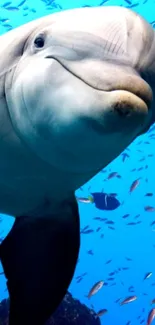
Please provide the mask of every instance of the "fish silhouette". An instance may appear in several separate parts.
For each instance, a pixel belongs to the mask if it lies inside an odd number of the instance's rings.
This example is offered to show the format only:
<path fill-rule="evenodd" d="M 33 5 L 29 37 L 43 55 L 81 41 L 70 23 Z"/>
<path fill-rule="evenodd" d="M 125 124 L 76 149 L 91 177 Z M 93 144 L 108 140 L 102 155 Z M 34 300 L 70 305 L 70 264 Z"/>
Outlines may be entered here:
<path fill-rule="evenodd" d="M 117 209 L 120 205 L 120 203 L 117 198 L 111 195 L 101 192 L 94 192 L 92 193 L 91 193 L 93 200 L 93 201 L 95 204 L 96 208 L 100 209 L 101 210 L 113 210 Z"/>

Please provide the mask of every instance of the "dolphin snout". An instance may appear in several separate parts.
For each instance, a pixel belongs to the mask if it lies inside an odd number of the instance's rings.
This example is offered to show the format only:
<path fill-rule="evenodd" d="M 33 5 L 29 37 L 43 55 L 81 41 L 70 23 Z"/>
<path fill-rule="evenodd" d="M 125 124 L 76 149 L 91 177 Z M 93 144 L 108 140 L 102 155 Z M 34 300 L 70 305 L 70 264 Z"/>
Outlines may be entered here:
<path fill-rule="evenodd" d="M 114 112 L 115 112 L 120 116 L 125 117 L 129 117 L 132 115 L 145 115 L 148 113 L 148 109 L 149 109 L 150 104 L 147 100 L 147 103 L 142 99 L 136 95 L 127 91 L 121 90 L 123 91 L 113 91 L 112 94 L 112 101 L 114 101 L 113 108 Z"/>
<path fill-rule="evenodd" d="M 127 105 L 124 107 L 125 106 L 120 103 L 117 103 L 114 108 L 115 111 L 121 116 L 129 116 L 131 112 L 131 106 L 129 105 Z"/>
<path fill-rule="evenodd" d="M 100 105 L 100 110 L 98 110 L 98 115 L 95 121 L 98 122 L 98 132 L 100 127 L 100 132 L 103 133 L 103 129 L 109 132 L 119 132 L 125 130 L 126 134 L 130 130 L 136 130 L 138 129 L 143 130 L 145 124 L 147 123 L 150 109 L 149 110 L 148 101 L 147 103 L 142 99 L 129 91 L 123 90 L 115 90 L 108 92 L 100 93 Z M 97 124 L 94 122 L 91 122 L 93 127 L 97 129 Z"/>

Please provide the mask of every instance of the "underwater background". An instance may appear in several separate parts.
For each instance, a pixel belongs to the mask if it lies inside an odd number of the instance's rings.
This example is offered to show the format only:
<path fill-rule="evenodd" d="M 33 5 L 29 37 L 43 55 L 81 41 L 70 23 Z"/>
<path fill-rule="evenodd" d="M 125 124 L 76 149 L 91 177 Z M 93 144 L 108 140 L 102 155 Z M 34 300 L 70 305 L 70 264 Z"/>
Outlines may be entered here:
<path fill-rule="evenodd" d="M 104 314 L 100 316 L 101 324 L 112 325 L 147 324 L 147 318 L 151 309 L 155 307 L 155 124 L 146 134 L 138 138 L 115 160 L 75 193 L 79 204 L 81 228 L 81 248 L 75 274 L 69 289 L 73 296 L 97 312 L 105 308 Z M 18 0 L 6 1 L 0 0 L 0 31 L 1 35 L 14 28 L 35 19 L 57 11 L 86 6 L 102 6 L 117 5 L 130 8 L 140 14 L 155 27 L 155 0 L 120 0 L 105 0 L 101 1 L 93 0 L 74 0 L 70 1 L 64 0 Z M 13 217 L 0 215 L 0 242 L 4 239 L 14 223 Z M 5 278 L 0 264 L 0 301 L 8 296 Z M 99 281 L 105 281 L 100 290 L 89 298 L 87 297 L 92 287 Z M 155 324 L 155 320 L 151 324 Z"/>

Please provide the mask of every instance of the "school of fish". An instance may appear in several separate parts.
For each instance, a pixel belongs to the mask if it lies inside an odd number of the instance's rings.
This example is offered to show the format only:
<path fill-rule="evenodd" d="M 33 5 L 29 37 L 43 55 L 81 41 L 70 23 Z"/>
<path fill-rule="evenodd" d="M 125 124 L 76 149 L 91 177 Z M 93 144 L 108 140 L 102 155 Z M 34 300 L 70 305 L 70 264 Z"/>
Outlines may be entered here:
<path fill-rule="evenodd" d="M 117 164 L 113 163 L 99 173 L 98 178 L 102 179 L 102 189 L 93 191 L 94 181 L 90 182 L 78 190 L 76 198 L 79 203 L 80 207 L 85 206 L 85 210 L 90 205 L 95 205 L 95 215 L 98 211 L 102 211 L 102 216 L 101 213 L 93 216 L 89 224 L 85 224 L 81 229 L 81 236 L 86 235 L 94 236 L 97 232 L 100 239 L 104 239 L 107 235 L 107 230 L 117 231 L 118 220 L 110 214 L 105 211 L 117 210 L 117 214 L 123 222 L 125 227 L 138 227 L 138 225 L 142 224 L 144 217 L 148 219 L 148 225 L 151 232 L 155 232 L 155 215 L 154 190 L 149 188 L 149 180 L 146 176 L 146 170 L 149 169 L 149 160 L 151 162 L 155 156 L 149 149 L 155 139 L 155 125 L 153 125 L 147 133 L 147 135 L 136 140 L 134 144 L 126 149 L 119 157 L 119 162 L 125 166 L 131 160 L 133 153 L 132 146 L 137 154 L 137 162 L 136 167 L 130 169 L 130 177 L 128 181 L 129 185 L 127 189 L 125 185 L 127 200 L 132 202 L 132 197 L 137 197 L 137 193 L 143 189 L 141 204 L 141 208 L 144 212 L 132 214 L 127 211 L 123 214 L 121 214 L 121 208 L 127 202 L 119 198 L 119 188 L 120 182 L 126 183 L 125 175 L 111 168 Z M 155 295 L 149 298 L 149 293 L 144 291 L 143 290 L 143 283 L 149 283 L 153 289 L 155 285 L 155 280 L 151 280 L 154 276 L 155 272 L 149 270 L 146 273 L 141 275 L 141 283 L 142 291 L 140 295 L 137 294 L 135 285 L 128 285 L 126 292 L 126 296 L 120 296 L 113 302 L 120 306 L 135 303 L 143 296 L 148 298 L 148 303 L 142 309 L 140 313 L 137 317 L 138 324 L 150 325 L 154 323 L 155 315 Z M 104 287 L 114 287 L 118 285 L 118 274 L 129 271 L 132 267 L 133 260 L 132 257 L 124 256 L 124 265 L 117 268 L 115 267 L 109 272 L 105 278 L 97 280 L 88 290 L 86 297 L 89 299 L 97 294 L 100 290 L 103 291 L 103 298 L 104 296 Z M 76 285 L 85 280 L 89 273 L 85 272 L 75 276 Z M 96 312 L 96 316 L 100 317 L 111 312 L 111 311 L 104 307 Z M 95 253 L 92 245 L 86 252 L 86 254 L 93 257 Z M 113 264 L 113 259 L 109 259 L 104 263 L 105 267 Z M 121 276 L 120 283 L 123 287 L 127 285 L 126 284 Z M 110 190 L 115 190 L 115 193 L 105 191 L 107 184 Z M 130 325 L 135 324 L 129 319 L 124 325 Z M 141 146 L 146 146 L 146 153 L 141 148 Z M 89 306 L 96 310 L 94 303 Z M 108 202 L 107 198 L 111 198 L 112 200 Z M 140 175 L 138 177 L 134 176 L 136 174 Z M 115 199 L 117 204 L 112 201 Z M 153 248 L 155 248 L 155 244 L 153 244 Z M 113 184 L 116 184 L 114 189 Z M 91 226 L 95 223 L 96 226 Z M 148 310 L 146 315 L 147 308 Z"/>

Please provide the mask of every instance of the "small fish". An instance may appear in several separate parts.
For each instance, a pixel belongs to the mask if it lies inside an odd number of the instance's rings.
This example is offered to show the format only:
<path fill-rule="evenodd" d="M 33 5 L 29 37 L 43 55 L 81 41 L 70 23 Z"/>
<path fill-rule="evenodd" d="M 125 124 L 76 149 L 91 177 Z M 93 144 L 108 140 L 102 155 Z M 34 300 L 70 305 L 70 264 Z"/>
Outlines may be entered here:
<path fill-rule="evenodd" d="M 116 223 L 110 220 L 109 220 L 104 223 L 106 224 L 114 224 Z"/>
<path fill-rule="evenodd" d="M 145 160 L 145 157 L 144 157 L 140 159 L 139 162 L 141 162 Z"/>
<path fill-rule="evenodd" d="M 84 5 L 82 6 L 83 8 L 88 7 L 92 7 L 88 5 Z"/>
<path fill-rule="evenodd" d="M 5 23 L 4 22 L 3 27 L 11 29 L 13 29 L 12 25 Z"/>
<path fill-rule="evenodd" d="M 9 21 L 9 19 L 7 18 L 0 18 L 0 22 L 4 23 L 8 23 Z"/>
<path fill-rule="evenodd" d="M 95 207 L 100 210 L 113 210 L 117 209 L 120 205 L 120 202 L 115 198 L 117 197 L 111 196 L 108 194 L 101 192 L 93 192 L 95 193 L 91 193 L 93 199 L 92 203 L 93 202 L 95 203 Z"/>
<path fill-rule="evenodd" d="M 124 257 L 127 259 L 125 260 L 132 261 L 132 259 L 128 257 Z"/>
<path fill-rule="evenodd" d="M 124 218 L 124 219 L 129 217 L 130 215 L 131 214 L 126 214 L 121 217 Z"/>
<path fill-rule="evenodd" d="M 133 182 L 130 187 L 129 193 L 130 192 L 131 193 L 132 192 L 137 188 L 140 183 L 140 178 L 134 181 Z"/>
<path fill-rule="evenodd" d="M 140 217 L 140 214 L 138 214 L 133 218 L 136 219 Z"/>
<path fill-rule="evenodd" d="M 140 171 L 144 169 L 145 168 L 141 167 L 136 170 L 139 171 Z"/>
<path fill-rule="evenodd" d="M 36 13 L 36 9 L 33 8 L 29 10 L 32 11 L 30 12 Z M 57 6 L 54 7 L 60 7 L 58 4 Z M 61 9 L 63 8 L 59 8 Z"/>
<path fill-rule="evenodd" d="M 105 264 L 107 264 L 111 263 L 112 260 L 108 260 Z"/>
<path fill-rule="evenodd" d="M 26 0 L 22 0 L 18 5 L 18 7 L 19 7 L 23 6 L 26 2 Z"/>
<path fill-rule="evenodd" d="M 19 11 L 19 8 L 14 6 L 9 6 L 11 7 L 5 7 L 6 10 L 14 12 L 17 11 Z"/>
<path fill-rule="evenodd" d="M 124 1 L 130 5 L 132 5 L 132 2 L 130 0 L 126 0 Z"/>
<path fill-rule="evenodd" d="M 109 311 L 106 309 L 102 309 L 100 310 L 96 313 L 97 318 L 98 317 L 99 317 L 103 315 Z"/>
<path fill-rule="evenodd" d="M 127 158 L 131 157 L 126 153 L 122 153 L 122 161 L 125 162 L 126 158 Z M 127 2 L 130 0 L 125 0 Z"/>
<path fill-rule="evenodd" d="M 152 272 L 147 272 L 149 273 L 146 273 L 143 280 L 150 278 L 152 276 Z"/>
<path fill-rule="evenodd" d="M 145 206 L 144 209 L 145 211 L 150 212 L 154 212 L 155 211 L 155 207 L 149 206 Z"/>
<path fill-rule="evenodd" d="M 93 201 L 91 198 L 91 197 L 86 198 L 84 197 L 76 197 L 77 201 L 83 203 L 92 203 Z"/>
<path fill-rule="evenodd" d="M 125 225 L 136 225 L 138 223 L 134 222 L 130 222 Z"/>
<path fill-rule="evenodd" d="M 76 276 L 76 279 L 78 279 L 82 277 L 82 275 L 78 275 L 80 276 Z"/>
<path fill-rule="evenodd" d="M 99 281 L 93 285 L 93 286 L 90 290 L 87 296 L 89 298 L 98 292 L 102 287 L 104 283 L 104 281 L 100 280 L 102 281 Z"/>
<path fill-rule="evenodd" d="M 94 254 L 92 250 L 89 250 L 86 252 L 90 255 L 94 255 Z"/>
<path fill-rule="evenodd" d="M 131 286 L 127 289 L 130 290 L 134 288 L 135 287 Z"/>
<path fill-rule="evenodd" d="M 153 193 L 146 193 L 145 196 L 152 197 L 153 195 Z"/>
<path fill-rule="evenodd" d="M 101 227 L 98 227 L 96 230 L 96 232 L 99 232 L 101 229 Z"/>
<path fill-rule="evenodd" d="M 117 303 L 122 299 L 120 298 L 119 298 L 115 300 L 115 303 Z"/>
<path fill-rule="evenodd" d="M 113 172 L 109 174 L 107 178 L 108 180 L 118 176 L 118 172 Z"/>
<path fill-rule="evenodd" d="M 89 273 L 85 272 L 81 275 L 84 276 L 85 276 Z"/>
<path fill-rule="evenodd" d="M 83 278 L 86 274 L 87 276 L 87 272 L 83 273 L 83 274 L 76 276 L 77 277 L 74 279 L 78 280 L 76 279 Z"/>
<path fill-rule="evenodd" d="M 80 233 L 86 234 L 89 234 L 95 231 L 93 229 L 89 229 L 87 230 L 86 230 Z"/>
<path fill-rule="evenodd" d="M 147 320 L 147 325 L 150 325 L 154 319 L 155 317 L 155 308 L 154 308 L 150 310 Z"/>
<path fill-rule="evenodd" d="M 82 277 L 80 278 L 76 281 L 76 283 L 80 283 L 83 279 Z"/>
<path fill-rule="evenodd" d="M 86 225 L 82 230 L 81 228 L 81 233 L 90 227 L 88 226 L 90 225 Z"/>
<path fill-rule="evenodd" d="M 120 304 L 121 305 L 127 304 L 136 300 L 137 300 L 137 296 L 133 295 L 135 296 L 130 296 L 124 299 Z"/>
<path fill-rule="evenodd" d="M 151 304 L 155 304 L 155 297 L 153 300 L 152 298 Z"/>
<path fill-rule="evenodd" d="M 6 7 L 11 5 L 12 1 L 8 1 L 10 2 L 5 2 L 2 6 L 3 8 L 7 8 Z"/>
<path fill-rule="evenodd" d="M 97 220 L 101 220 L 101 218 L 99 217 L 95 217 L 92 219 Z"/>
<path fill-rule="evenodd" d="M 101 6 L 107 2 L 109 0 L 105 0 L 101 1 L 102 2 L 98 5 Z"/>

